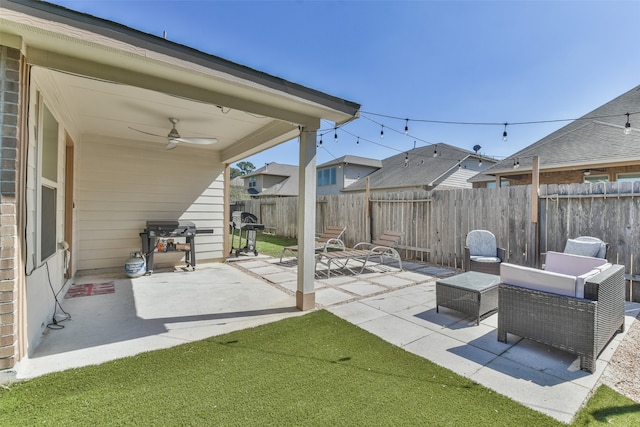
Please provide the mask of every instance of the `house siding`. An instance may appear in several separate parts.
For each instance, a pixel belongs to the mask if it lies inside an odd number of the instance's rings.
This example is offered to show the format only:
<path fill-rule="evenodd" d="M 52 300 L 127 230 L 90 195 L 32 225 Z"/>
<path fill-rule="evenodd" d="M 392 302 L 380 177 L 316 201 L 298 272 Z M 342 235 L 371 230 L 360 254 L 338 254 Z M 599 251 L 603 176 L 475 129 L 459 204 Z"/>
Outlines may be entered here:
<path fill-rule="evenodd" d="M 466 160 L 461 163 L 459 168 L 446 175 L 443 179 L 434 183 L 434 187 L 437 186 L 440 188 L 472 188 L 472 184 L 467 181 L 477 174 L 482 168 L 478 166 L 478 160 L 472 158 Z"/>
<path fill-rule="evenodd" d="M 16 190 L 19 186 L 17 179 L 20 169 L 18 150 L 20 143 L 20 82 L 21 56 L 20 51 L 4 46 L 0 46 L 0 126 L 2 133 L 0 144 L 0 159 L 2 166 L 0 170 L 0 370 L 13 367 L 17 359 L 17 326 L 18 316 L 17 297 L 19 293 L 20 273 L 20 255 L 18 249 L 18 211 Z"/>
<path fill-rule="evenodd" d="M 139 235 L 144 229 L 148 220 L 174 220 L 194 222 L 198 228 L 214 228 L 214 234 L 203 234 L 196 237 L 196 261 L 223 259 L 224 207 L 224 167 L 220 162 L 217 154 L 196 149 L 185 144 L 171 151 L 166 150 L 163 144 L 145 143 L 122 140 L 101 139 L 95 137 L 80 144 L 76 191 L 76 206 L 78 213 L 78 269 L 83 270 L 122 267 L 131 252 L 141 250 L 141 240 Z M 184 257 L 182 253 L 159 253 L 154 259 L 154 267 L 165 265 L 178 265 Z"/>
<path fill-rule="evenodd" d="M 378 169 L 373 167 L 365 166 L 359 166 L 347 165 L 343 168 L 344 170 L 344 183 L 343 188 L 348 186 L 352 184 L 361 178 L 365 177 L 373 172 Z"/>
<path fill-rule="evenodd" d="M 34 130 L 28 133 L 28 152 L 26 168 L 27 175 L 25 196 L 27 204 L 26 215 L 26 230 L 25 237 L 26 253 L 25 268 L 27 273 L 25 294 L 26 304 L 26 352 L 31 355 L 54 318 L 57 295 L 63 295 L 70 284 L 64 280 L 64 252 L 58 247 L 53 255 L 42 262 L 37 259 L 37 248 L 38 244 L 37 233 L 39 218 L 37 208 L 40 204 L 38 188 L 40 184 L 38 177 L 38 133 L 40 104 L 44 103 L 58 123 L 58 142 L 56 180 L 58 185 L 56 193 L 56 227 L 55 234 L 57 243 L 62 241 L 64 236 L 65 164 L 65 145 L 66 133 L 61 112 L 64 108 L 46 87 L 45 82 L 39 80 L 32 74 L 32 83 L 29 89 L 29 130 Z"/>

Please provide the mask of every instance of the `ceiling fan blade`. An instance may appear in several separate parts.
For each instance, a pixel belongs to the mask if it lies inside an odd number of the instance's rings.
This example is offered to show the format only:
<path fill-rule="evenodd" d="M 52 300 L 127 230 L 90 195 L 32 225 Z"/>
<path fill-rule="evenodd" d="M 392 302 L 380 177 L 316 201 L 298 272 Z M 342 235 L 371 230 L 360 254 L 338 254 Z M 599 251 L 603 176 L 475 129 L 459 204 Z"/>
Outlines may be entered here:
<path fill-rule="evenodd" d="M 175 140 L 171 139 L 173 140 L 169 140 L 169 141 L 166 148 L 167 150 L 171 150 L 175 148 L 176 148 L 177 145 L 179 141 Z"/>
<path fill-rule="evenodd" d="M 167 137 L 164 135 L 160 135 L 144 131 L 131 127 L 129 127 L 129 129 L 145 134 L 158 137 L 165 138 Z"/>
<path fill-rule="evenodd" d="M 183 137 L 179 138 L 175 138 L 176 141 L 181 142 L 193 144 L 204 145 L 208 145 L 213 144 L 218 142 L 218 138 L 196 138 L 198 137 L 190 138 L 186 137 Z"/>

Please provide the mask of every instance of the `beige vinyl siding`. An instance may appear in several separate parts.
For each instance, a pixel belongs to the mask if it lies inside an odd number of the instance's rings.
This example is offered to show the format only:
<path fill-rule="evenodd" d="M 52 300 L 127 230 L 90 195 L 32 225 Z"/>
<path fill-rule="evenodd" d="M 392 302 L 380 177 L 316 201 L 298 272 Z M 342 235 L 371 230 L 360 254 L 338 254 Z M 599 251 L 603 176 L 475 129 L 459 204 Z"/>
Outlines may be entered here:
<path fill-rule="evenodd" d="M 28 127 L 29 125 L 27 166 L 26 201 L 27 209 L 25 242 L 26 250 L 26 298 L 28 307 L 27 314 L 27 351 L 30 355 L 39 342 L 46 329 L 46 325 L 51 321 L 55 307 L 55 301 L 52 289 L 59 293 L 65 285 L 63 276 L 64 254 L 56 245 L 56 253 L 43 262 L 38 259 L 37 253 L 39 225 L 38 209 L 41 203 L 38 188 L 42 183 L 39 177 L 39 143 L 37 138 L 40 133 L 39 129 L 40 113 L 43 103 L 45 103 L 58 123 L 58 142 L 56 178 L 57 182 L 56 199 L 56 238 L 58 242 L 62 240 L 64 235 L 64 130 L 59 113 L 60 107 L 54 99 L 48 98 L 43 94 L 39 99 L 38 94 L 41 88 L 34 82 L 30 90 Z"/>
<path fill-rule="evenodd" d="M 369 175 L 373 172 L 378 169 L 370 166 L 352 165 L 346 165 L 344 168 L 344 186 L 343 188 L 348 186 L 360 179 Z"/>
<path fill-rule="evenodd" d="M 78 270 L 122 267 L 130 252 L 142 249 L 139 233 L 143 231 L 148 220 L 174 220 L 194 222 L 198 228 L 214 228 L 214 235 L 202 234 L 196 237 L 196 262 L 223 257 L 223 234 L 226 230 L 223 205 L 224 196 L 223 169 L 216 153 L 189 144 L 179 144 L 175 150 L 166 150 L 164 143 L 146 143 L 138 141 L 95 139 L 82 141 L 78 150 L 80 158 L 76 189 L 77 193 L 76 206 L 78 217 Z M 180 264 L 184 258 L 182 253 L 160 254 L 154 260 L 156 266 L 167 264 Z"/>
<path fill-rule="evenodd" d="M 460 168 L 454 168 L 452 172 L 441 179 L 433 184 L 443 188 L 453 187 L 456 188 L 472 188 L 472 184 L 467 181 L 478 173 L 487 166 L 482 167 L 478 165 L 478 159 L 474 158 L 468 158 L 463 161 Z"/>

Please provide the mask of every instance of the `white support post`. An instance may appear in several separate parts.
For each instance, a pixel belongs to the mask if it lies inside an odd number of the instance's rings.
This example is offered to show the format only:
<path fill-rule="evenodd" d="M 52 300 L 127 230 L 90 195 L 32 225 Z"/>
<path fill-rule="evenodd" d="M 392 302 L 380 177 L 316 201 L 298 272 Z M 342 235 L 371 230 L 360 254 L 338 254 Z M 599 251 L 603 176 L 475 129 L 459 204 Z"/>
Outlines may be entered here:
<path fill-rule="evenodd" d="M 297 308 L 304 311 L 315 308 L 315 233 L 316 211 L 316 142 L 318 125 L 314 128 L 304 127 L 300 134 L 299 157 L 299 180 L 298 203 L 298 262 L 296 302 Z"/>

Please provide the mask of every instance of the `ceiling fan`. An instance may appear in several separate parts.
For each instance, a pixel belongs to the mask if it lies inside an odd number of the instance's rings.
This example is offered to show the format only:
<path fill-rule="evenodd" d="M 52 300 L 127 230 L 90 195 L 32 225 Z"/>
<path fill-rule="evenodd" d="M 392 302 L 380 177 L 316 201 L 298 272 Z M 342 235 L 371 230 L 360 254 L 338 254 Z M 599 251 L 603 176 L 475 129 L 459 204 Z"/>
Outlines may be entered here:
<path fill-rule="evenodd" d="M 179 119 L 171 117 L 167 119 L 172 123 L 172 128 L 166 137 L 162 135 L 151 133 L 130 127 L 129 128 L 138 132 L 158 137 L 166 138 L 168 139 L 168 143 L 166 148 L 169 150 L 174 149 L 178 143 L 186 143 L 202 145 L 207 145 L 216 143 L 218 140 L 217 138 L 187 137 L 182 137 L 176 128 L 177 123 L 179 123 Z"/>

